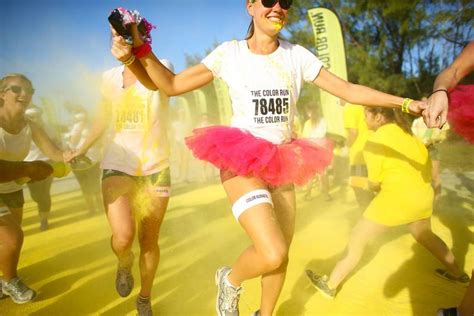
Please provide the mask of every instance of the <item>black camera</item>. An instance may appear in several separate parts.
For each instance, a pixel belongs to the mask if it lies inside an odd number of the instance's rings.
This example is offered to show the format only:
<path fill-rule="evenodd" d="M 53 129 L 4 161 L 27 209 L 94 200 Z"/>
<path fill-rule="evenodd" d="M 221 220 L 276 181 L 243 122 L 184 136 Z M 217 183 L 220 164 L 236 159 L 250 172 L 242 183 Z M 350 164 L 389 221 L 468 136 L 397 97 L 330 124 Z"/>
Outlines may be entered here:
<path fill-rule="evenodd" d="M 133 41 L 131 33 L 128 25 L 124 25 L 124 21 L 123 14 L 120 10 L 116 9 L 113 9 L 108 18 L 109 23 L 110 23 L 117 33 L 123 37 L 128 44 L 132 45 Z M 145 26 L 144 19 L 140 19 L 140 21 L 137 26 L 138 30 L 142 35 L 146 34 L 146 30 Z"/>

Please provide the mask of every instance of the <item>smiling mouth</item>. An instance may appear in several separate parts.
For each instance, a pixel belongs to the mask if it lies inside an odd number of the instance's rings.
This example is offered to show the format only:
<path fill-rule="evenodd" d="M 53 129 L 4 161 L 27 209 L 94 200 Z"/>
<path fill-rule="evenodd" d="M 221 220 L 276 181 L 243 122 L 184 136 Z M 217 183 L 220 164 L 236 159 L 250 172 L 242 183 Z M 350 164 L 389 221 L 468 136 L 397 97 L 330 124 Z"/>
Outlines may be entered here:
<path fill-rule="evenodd" d="M 278 16 L 271 16 L 266 18 L 268 19 L 268 20 L 274 23 L 283 23 L 283 18 Z"/>
<path fill-rule="evenodd" d="M 275 30 L 279 31 L 283 28 L 284 24 L 284 20 L 280 17 L 269 17 L 266 19 L 270 22 L 274 29 L 277 29 Z"/>

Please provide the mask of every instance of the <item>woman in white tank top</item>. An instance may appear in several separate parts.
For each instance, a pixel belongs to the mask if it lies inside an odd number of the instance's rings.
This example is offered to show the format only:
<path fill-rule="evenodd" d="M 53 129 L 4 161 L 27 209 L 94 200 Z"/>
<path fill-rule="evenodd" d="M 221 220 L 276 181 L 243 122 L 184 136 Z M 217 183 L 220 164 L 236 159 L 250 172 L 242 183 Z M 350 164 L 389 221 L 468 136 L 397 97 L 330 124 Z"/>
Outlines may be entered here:
<path fill-rule="evenodd" d="M 88 150 L 109 127 L 103 158 L 101 162 L 102 174 L 102 192 L 107 216 L 112 233 L 110 245 L 118 260 L 115 284 L 116 290 L 120 296 L 127 297 L 133 289 L 134 283 L 132 268 L 135 256 L 132 251 L 132 245 L 138 230 L 138 239 L 140 246 L 140 265 L 141 287 L 136 303 L 138 315 L 151 315 L 151 292 L 154 278 L 160 259 L 158 240 L 160 229 L 168 203 L 170 191 L 169 150 L 166 134 L 168 115 L 168 97 L 150 86 L 139 82 L 133 73 L 123 65 L 105 71 L 102 78 L 101 92 L 103 97 L 99 114 L 95 119 L 88 136 L 70 159 L 87 154 Z M 172 69 L 172 64 L 165 60 L 161 61 Z"/>
<path fill-rule="evenodd" d="M 0 160 L 13 161 L 24 161 L 30 149 L 32 139 L 44 153 L 51 159 L 57 161 L 63 161 L 63 153 L 51 141 L 43 130 L 25 117 L 25 110 L 31 101 L 34 91 L 31 81 L 22 74 L 9 74 L 0 79 Z M 0 183 L 0 243 L 1 247 L 0 262 L 2 276 L 0 295 L 4 294 L 10 296 L 15 303 L 21 304 L 32 300 L 37 293 L 25 285 L 17 276 L 17 267 L 23 241 L 23 232 L 21 226 L 24 203 L 22 185 L 12 181 Z M 52 168 L 42 163 L 35 162 L 31 164 L 37 172 L 28 175 L 31 180 L 40 180 L 45 178 L 52 172 Z M 18 174 L 19 178 L 26 175 Z"/>

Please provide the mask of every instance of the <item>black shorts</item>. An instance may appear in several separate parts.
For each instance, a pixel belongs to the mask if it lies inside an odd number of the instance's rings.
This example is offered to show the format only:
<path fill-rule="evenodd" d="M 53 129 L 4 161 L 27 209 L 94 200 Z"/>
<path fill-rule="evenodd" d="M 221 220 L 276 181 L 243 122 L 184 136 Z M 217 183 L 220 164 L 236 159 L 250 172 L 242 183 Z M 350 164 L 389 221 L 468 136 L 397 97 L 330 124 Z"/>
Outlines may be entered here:
<path fill-rule="evenodd" d="M 0 204 L 2 203 L 10 208 L 22 208 L 24 204 L 24 201 L 23 190 L 13 192 L 9 193 L 0 193 Z"/>
<path fill-rule="evenodd" d="M 169 187 L 171 184 L 170 168 L 166 168 L 161 171 L 147 176 L 133 176 L 123 172 L 111 169 L 104 169 L 102 173 L 102 180 L 112 176 L 125 176 L 130 178 L 137 182 L 139 185 L 148 183 L 156 186 L 160 186 Z"/>

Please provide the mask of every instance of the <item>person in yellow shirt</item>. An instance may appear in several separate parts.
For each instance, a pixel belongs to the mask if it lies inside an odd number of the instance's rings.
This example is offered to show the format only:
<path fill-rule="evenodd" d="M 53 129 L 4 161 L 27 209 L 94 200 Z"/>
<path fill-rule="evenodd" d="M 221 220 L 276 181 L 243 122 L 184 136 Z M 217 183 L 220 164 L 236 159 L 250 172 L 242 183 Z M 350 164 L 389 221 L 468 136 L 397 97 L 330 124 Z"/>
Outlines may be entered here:
<path fill-rule="evenodd" d="M 468 275 L 460 269 L 453 254 L 446 245 L 431 229 L 431 221 L 433 198 L 434 194 L 431 185 L 431 163 L 426 148 L 421 141 L 412 135 L 410 125 L 402 118 L 401 113 L 391 109 L 375 108 L 366 108 L 365 113 L 368 128 L 375 131 L 368 138 L 364 152 L 364 157 L 368 170 L 369 187 L 378 192 L 365 211 L 362 217 L 353 229 L 347 248 L 347 252 L 344 258 L 338 262 L 329 277 L 325 275 L 321 276 L 314 273 L 310 270 L 306 271 L 307 275 L 314 286 L 326 297 L 333 298 L 336 294 L 336 289 L 355 267 L 361 259 L 367 243 L 396 225 L 407 225 L 413 237 L 439 260 L 443 263 L 446 269 L 436 269 L 435 274 L 441 277 L 467 286 L 470 280 Z"/>
<path fill-rule="evenodd" d="M 367 189 L 367 169 L 362 152 L 366 142 L 369 132 L 364 115 L 364 106 L 353 104 L 346 104 L 343 111 L 344 121 L 344 126 L 347 135 L 346 142 L 347 147 L 349 147 L 349 160 L 350 174 L 349 183 L 353 190 L 357 201 L 361 209 L 365 209 L 369 204 L 373 197 L 373 192 Z"/>

